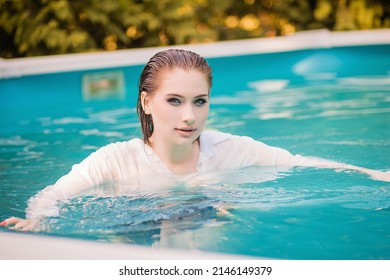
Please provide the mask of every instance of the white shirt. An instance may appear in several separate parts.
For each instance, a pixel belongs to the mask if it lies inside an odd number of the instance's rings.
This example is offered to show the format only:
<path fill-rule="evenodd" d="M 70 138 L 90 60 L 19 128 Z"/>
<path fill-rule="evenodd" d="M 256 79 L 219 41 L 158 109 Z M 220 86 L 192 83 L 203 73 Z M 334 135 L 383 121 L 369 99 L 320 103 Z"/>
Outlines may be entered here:
<path fill-rule="evenodd" d="M 129 141 L 110 144 L 101 148 L 94 152 L 80 163 L 74 165 L 69 173 L 62 177 L 53 185 L 49 186 L 30 199 L 26 214 L 28 219 L 36 218 L 42 215 L 47 216 L 58 216 L 57 202 L 71 198 L 81 194 L 90 188 L 108 182 L 136 182 L 138 187 L 151 185 L 151 179 L 158 175 L 159 182 L 173 175 L 150 146 L 146 145 L 142 140 L 137 138 Z M 324 160 L 306 158 L 299 155 L 294 155 L 283 149 L 266 145 L 249 137 L 232 135 L 225 133 L 210 131 L 204 131 L 200 137 L 200 153 L 197 164 L 197 173 L 202 173 L 216 170 L 235 169 L 254 165 L 263 166 L 321 166 L 334 164 Z"/>

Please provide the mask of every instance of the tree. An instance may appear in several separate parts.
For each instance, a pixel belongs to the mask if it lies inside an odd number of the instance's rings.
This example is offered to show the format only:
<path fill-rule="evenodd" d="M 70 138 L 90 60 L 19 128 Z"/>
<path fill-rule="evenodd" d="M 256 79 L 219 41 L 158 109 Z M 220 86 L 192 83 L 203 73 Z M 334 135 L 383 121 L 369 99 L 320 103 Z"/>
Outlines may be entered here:
<path fill-rule="evenodd" d="M 288 0 L 246 0 L 242 1 L 226 0 L 91 0 L 76 1 L 66 0 L 0 0 L 0 55 L 6 58 L 71 53 L 101 50 L 113 50 L 129 48 L 181 44 L 259 37 L 269 37 L 289 34 L 302 30 L 324 28 L 331 30 L 340 30 L 382 28 L 390 26 L 389 12 L 390 6 L 385 1 L 363 0 L 304 0 L 300 1 Z"/>

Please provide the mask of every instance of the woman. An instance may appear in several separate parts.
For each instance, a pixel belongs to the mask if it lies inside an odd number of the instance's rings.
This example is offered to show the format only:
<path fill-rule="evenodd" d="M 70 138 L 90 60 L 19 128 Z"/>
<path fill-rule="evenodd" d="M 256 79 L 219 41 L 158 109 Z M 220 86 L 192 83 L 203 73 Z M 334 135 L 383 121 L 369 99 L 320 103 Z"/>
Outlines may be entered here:
<path fill-rule="evenodd" d="M 58 215 L 57 202 L 79 195 L 90 188 L 111 181 L 125 181 L 137 179 L 141 182 L 147 182 L 152 175 L 180 176 L 197 174 L 213 170 L 236 169 L 252 165 L 265 166 L 302 166 L 353 170 L 365 173 L 378 180 L 390 181 L 390 171 L 383 172 L 320 159 L 308 158 L 292 154 L 283 149 L 269 146 L 248 137 L 236 136 L 220 132 L 203 131 L 209 111 L 210 90 L 212 83 L 211 69 L 205 59 L 190 51 L 171 49 L 157 53 L 150 60 L 144 68 L 140 78 L 137 108 L 143 134 L 143 140 L 138 139 L 110 144 L 97 150 L 79 164 L 74 165 L 69 173 L 61 178 L 53 185 L 47 187 L 30 200 L 26 213 L 27 220 L 13 217 L 2 222 L 3 227 L 13 225 L 16 230 L 31 230 L 41 217 Z"/>

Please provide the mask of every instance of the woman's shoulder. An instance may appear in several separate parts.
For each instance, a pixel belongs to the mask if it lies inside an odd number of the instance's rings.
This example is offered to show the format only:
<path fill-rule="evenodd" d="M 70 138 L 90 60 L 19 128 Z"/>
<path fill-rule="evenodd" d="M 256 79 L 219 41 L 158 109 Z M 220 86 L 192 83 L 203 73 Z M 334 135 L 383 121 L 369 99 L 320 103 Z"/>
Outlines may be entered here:
<path fill-rule="evenodd" d="M 235 135 L 233 134 L 217 131 L 204 131 L 201 136 L 201 142 L 203 137 L 204 142 L 205 141 L 210 142 L 215 145 L 221 143 L 226 142 L 241 143 L 245 143 L 248 141 L 254 141 L 254 139 L 250 137 L 246 136 Z"/>
<path fill-rule="evenodd" d="M 214 145 L 227 140 L 231 139 L 233 136 L 234 135 L 227 133 L 218 131 L 206 130 L 208 131 L 203 131 L 201 135 L 201 141 L 208 142 L 214 144 Z"/>
<path fill-rule="evenodd" d="M 120 153 L 132 151 L 136 151 L 140 150 L 140 148 L 144 146 L 144 145 L 143 141 L 139 138 L 135 138 L 127 141 L 120 141 L 111 143 L 101 147 L 96 151 L 99 153 L 111 154 L 112 153 Z"/>

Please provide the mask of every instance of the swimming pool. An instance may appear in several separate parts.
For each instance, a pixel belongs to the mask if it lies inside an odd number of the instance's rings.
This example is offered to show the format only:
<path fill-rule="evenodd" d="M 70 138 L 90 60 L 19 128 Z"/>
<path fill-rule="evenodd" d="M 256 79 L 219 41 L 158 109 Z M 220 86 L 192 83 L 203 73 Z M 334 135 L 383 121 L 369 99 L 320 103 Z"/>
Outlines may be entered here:
<path fill-rule="evenodd" d="M 125 182 L 96 187 L 93 192 L 60 204 L 61 214 L 44 222 L 40 236 L 59 236 L 113 243 L 142 245 L 146 247 L 180 249 L 258 257 L 290 259 L 390 259 L 390 183 L 374 181 L 364 175 L 351 172 L 302 168 L 253 168 L 209 174 L 194 178 L 174 179 L 163 185 L 160 178 L 150 178 L 151 190 L 134 190 L 134 182 Z M 273 40 L 255 40 L 189 47 L 207 57 L 213 69 L 214 79 L 208 128 L 253 137 L 264 142 L 304 155 L 321 157 L 376 169 L 390 170 L 390 42 L 385 42 L 386 29 L 377 35 L 378 40 L 363 38 L 373 33 L 343 33 L 346 44 L 337 43 L 340 35 L 311 33 Z M 142 60 L 148 59 L 157 49 L 147 49 L 142 59 L 136 51 L 114 53 L 121 58 L 132 57 L 133 61 L 124 60 L 109 66 L 110 55 L 98 54 L 86 62 L 78 60 L 89 56 L 63 56 L 55 58 L 16 60 L 3 68 L 0 86 L 1 133 L 0 137 L 1 159 L 0 220 L 12 216 L 23 216 L 28 198 L 69 171 L 70 167 L 101 146 L 114 141 L 124 141 L 141 135 L 135 110 L 138 77 L 142 68 Z M 0 228 L 0 233 L 9 233 L 8 229 Z"/>

